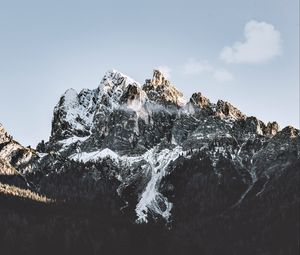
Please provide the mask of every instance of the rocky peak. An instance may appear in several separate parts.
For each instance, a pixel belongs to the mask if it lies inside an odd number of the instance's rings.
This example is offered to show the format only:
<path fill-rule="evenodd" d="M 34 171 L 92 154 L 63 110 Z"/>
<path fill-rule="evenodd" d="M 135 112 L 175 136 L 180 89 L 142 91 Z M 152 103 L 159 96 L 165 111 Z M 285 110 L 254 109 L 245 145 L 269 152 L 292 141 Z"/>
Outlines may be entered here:
<path fill-rule="evenodd" d="M 128 86 L 130 85 L 139 88 L 141 87 L 140 84 L 128 76 L 116 70 L 111 70 L 107 72 L 106 73 L 100 83 L 99 87 L 100 93 L 101 95 L 106 94 L 110 97 L 114 97 L 114 99 L 118 100 L 123 95 L 124 91 L 126 91 Z"/>
<path fill-rule="evenodd" d="M 205 108 L 209 106 L 210 104 L 210 100 L 205 97 L 199 92 L 198 93 L 194 93 L 190 99 L 190 103 L 195 106 L 202 108 Z"/>
<path fill-rule="evenodd" d="M 225 101 L 221 100 L 218 100 L 216 108 L 216 115 L 222 118 L 227 117 L 229 117 L 235 119 L 244 119 L 246 116 L 239 110 L 235 107 L 229 103 Z"/>
<path fill-rule="evenodd" d="M 26 148 L 24 147 L 14 140 L 12 136 L 8 134 L 2 124 L 0 122 L 0 174 L 9 175 L 15 174 L 16 172 L 15 168 L 26 164 L 31 160 L 35 153 L 31 148 Z M 25 166 L 23 169 L 25 172 L 27 169 Z"/>
<path fill-rule="evenodd" d="M 9 135 L 8 134 L 5 129 L 3 125 L 0 123 L 0 144 L 6 143 L 10 141 L 11 139 L 12 141 L 12 137 Z"/>
<path fill-rule="evenodd" d="M 76 90 L 72 89 L 68 89 L 62 96 L 57 104 L 54 109 L 54 113 L 52 123 L 52 127 L 51 138 L 57 140 L 67 138 L 73 135 L 80 136 L 80 137 L 88 135 L 93 118 L 93 111 L 95 107 L 96 101 L 95 97 L 96 97 L 95 91 L 84 89 L 78 94 Z"/>
<path fill-rule="evenodd" d="M 177 90 L 177 88 L 172 85 L 164 76 L 162 72 L 158 70 L 154 70 L 153 73 L 153 78 L 151 79 L 146 79 L 143 89 L 146 93 L 148 97 L 150 100 L 163 105 L 168 106 L 172 106 L 181 107 L 185 105 L 185 101 L 181 92 Z"/>
<path fill-rule="evenodd" d="M 260 120 L 253 116 L 249 116 L 251 117 L 246 117 L 245 121 L 246 123 L 245 129 L 251 133 L 253 134 L 264 135 L 266 130 L 266 125 Z"/>
<path fill-rule="evenodd" d="M 116 70 L 112 70 L 107 72 L 100 83 L 99 90 L 99 98 L 98 107 L 102 112 L 105 107 L 105 110 L 110 112 L 118 108 L 123 104 L 132 103 L 132 101 L 146 101 L 146 95 L 144 91 L 143 92 L 139 83 L 128 76 Z"/>
<path fill-rule="evenodd" d="M 276 135 L 280 128 L 279 127 L 278 123 L 276 122 L 268 122 L 266 127 L 265 128 L 264 133 L 267 135 L 272 136 Z"/>
<path fill-rule="evenodd" d="M 278 132 L 277 136 L 279 136 L 285 138 L 297 138 L 298 136 L 298 139 L 300 134 L 299 130 L 291 126 L 286 126 L 285 128 Z"/>
<path fill-rule="evenodd" d="M 133 100 L 143 101 L 146 96 L 144 91 L 142 91 L 140 84 L 129 77 L 115 70 L 111 70 L 106 72 L 100 83 L 99 87 L 93 90 L 84 89 L 78 94 L 76 90 L 72 89 L 67 90 L 60 99 L 54 110 L 54 115 L 52 123 L 51 141 L 55 141 L 69 138 L 73 136 L 82 137 L 86 137 L 90 135 L 95 121 L 95 116 L 105 114 L 119 108 L 121 104 L 132 103 Z"/>
<path fill-rule="evenodd" d="M 151 83 L 155 86 L 162 85 L 166 85 L 166 86 L 170 85 L 170 83 L 164 76 L 162 72 L 158 70 L 154 70 L 153 73 L 153 77 L 151 81 Z"/>

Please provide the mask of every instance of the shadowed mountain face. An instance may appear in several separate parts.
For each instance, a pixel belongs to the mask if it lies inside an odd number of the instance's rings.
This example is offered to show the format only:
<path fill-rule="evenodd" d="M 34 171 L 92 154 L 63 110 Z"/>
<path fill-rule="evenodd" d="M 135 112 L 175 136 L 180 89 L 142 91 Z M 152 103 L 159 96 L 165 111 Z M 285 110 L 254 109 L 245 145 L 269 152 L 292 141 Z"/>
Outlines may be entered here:
<path fill-rule="evenodd" d="M 20 146 L 1 127 L 0 132 L 0 150 L 1 182 L 29 188 L 34 191 L 52 198 L 66 208 L 74 206 L 80 212 L 89 207 L 93 214 L 87 213 L 85 228 L 89 229 L 95 220 L 94 213 L 104 210 L 107 222 L 114 221 L 110 228 L 136 237 L 138 232 L 143 238 L 138 245 L 132 240 L 126 239 L 123 246 L 118 244 L 115 251 L 133 252 L 167 254 L 229 254 L 297 254 L 297 238 L 299 195 L 296 184 L 299 180 L 300 144 L 299 130 L 289 126 L 281 130 L 276 122 L 266 124 L 254 117 L 249 117 L 229 103 L 221 100 L 214 104 L 200 93 L 194 93 L 188 101 L 181 92 L 156 69 L 152 79 L 146 79 L 144 86 L 118 71 L 113 70 L 106 73 L 98 87 L 93 90 L 85 89 L 78 93 L 72 89 L 66 91 L 55 107 L 50 140 L 39 144 L 36 151 Z M 108 252 L 111 243 L 116 242 L 116 236 L 107 233 L 106 242 L 100 239 L 104 235 L 99 224 L 99 236 L 83 237 L 92 254 L 97 254 L 97 247 L 103 247 Z M 70 244 L 62 254 L 74 253 L 75 237 L 70 236 Z M 75 229 L 80 233 L 84 230 L 77 225 Z M 63 213 L 67 222 L 70 216 Z M 63 231 L 71 231 L 66 226 Z M 139 251 L 146 246 L 147 251 Z"/>

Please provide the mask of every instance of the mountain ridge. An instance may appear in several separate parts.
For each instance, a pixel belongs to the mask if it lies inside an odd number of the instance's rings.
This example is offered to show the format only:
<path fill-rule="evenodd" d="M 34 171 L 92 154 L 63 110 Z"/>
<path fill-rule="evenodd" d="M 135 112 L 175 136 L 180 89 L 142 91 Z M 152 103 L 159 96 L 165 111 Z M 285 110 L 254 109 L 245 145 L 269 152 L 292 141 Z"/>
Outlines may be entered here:
<path fill-rule="evenodd" d="M 266 124 L 254 117 L 248 117 L 228 102 L 220 100 L 216 103 L 212 103 L 200 93 L 194 93 L 188 101 L 183 99 L 183 94 L 176 89 L 163 75 L 160 71 L 154 70 L 152 79 L 147 79 L 143 86 L 131 78 L 115 70 L 111 70 L 106 73 L 97 88 L 92 90 L 84 89 L 78 92 L 73 89 L 67 90 L 62 96 L 54 109 L 51 136 L 48 142 L 42 142 L 36 147 L 39 152 L 27 167 L 20 170 L 23 174 L 40 172 L 41 168 L 48 167 L 47 173 L 64 171 L 64 163 L 71 161 L 93 164 L 97 162 L 110 160 L 109 173 L 110 178 L 114 178 L 121 182 L 117 192 L 123 198 L 125 190 L 133 185 L 136 198 L 134 204 L 138 222 L 147 222 L 149 218 L 158 216 L 169 220 L 171 216 L 172 205 L 160 191 L 160 187 L 167 175 L 172 174 L 171 164 L 175 164 L 182 157 L 187 158 L 198 152 L 210 158 L 215 174 L 219 175 L 218 163 L 223 158 L 231 163 L 242 178 L 240 183 L 245 187 L 239 198 L 241 202 L 260 178 L 277 173 L 273 168 L 279 168 L 290 161 L 289 151 L 295 151 L 295 157 L 299 159 L 299 131 L 292 127 L 287 127 L 281 130 L 276 122 L 270 122 Z M 284 160 L 279 160 L 276 167 L 272 165 L 283 149 Z M 265 166 L 269 167 L 262 170 Z"/>
<path fill-rule="evenodd" d="M 84 219 L 89 228 L 94 225 L 95 215 L 102 215 L 116 231 L 126 232 L 129 236 L 137 233 L 124 230 L 123 224 L 117 225 L 109 220 L 130 222 L 135 226 L 145 227 L 144 240 L 139 241 L 150 250 L 155 250 L 148 240 L 164 240 L 165 254 L 199 254 L 200 249 L 206 254 L 234 254 L 239 249 L 239 254 L 286 254 L 287 250 L 297 251 L 294 232 L 297 227 L 296 209 L 300 202 L 299 196 L 296 192 L 299 178 L 300 150 L 300 131 L 290 126 L 280 129 L 276 122 L 265 123 L 252 116 L 248 117 L 230 103 L 222 100 L 213 103 L 199 92 L 193 94 L 189 100 L 184 100 L 182 93 L 158 71 L 154 70 L 153 79 L 147 79 L 143 85 L 115 70 L 106 73 L 97 88 L 78 91 L 70 89 L 63 94 L 54 108 L 50 140 L 40 142 L 35 150 L 29 147 L 24 147 L 13 139 L 0 124 L 0 181 L 4 191 L 17 190 L 23 194 L 35 194 L 44 198 L 51 198 L 52 203 L 43 207 L 46 212 L 55 207 L 59 216 L 66 209 L 64 219 L 73 221 L 73 210 L 80 213 L 86 206 L 91 209 L 93 219 Z M 277 252 L 269 244 L 276 242 L 279 246 Z M 4 193 L 5 201 L 12 204 L 9 197 Z M 83 234 L 83 238 L 88 244 L 91 240 Z M 111 239 L 115 240 L 115 235 L 106 233 Z M 65 241 L 77 242 L 75 237 Z M 53 220 L 60 227 L 60 221 Z"/>

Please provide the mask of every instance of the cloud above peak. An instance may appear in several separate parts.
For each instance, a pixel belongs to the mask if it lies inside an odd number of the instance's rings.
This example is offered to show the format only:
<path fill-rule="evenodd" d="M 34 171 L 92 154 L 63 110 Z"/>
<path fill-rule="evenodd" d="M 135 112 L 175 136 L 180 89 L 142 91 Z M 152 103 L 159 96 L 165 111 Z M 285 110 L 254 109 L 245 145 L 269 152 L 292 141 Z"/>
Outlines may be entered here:
<path fill-rule="evenodd" d="M 171 78 L 171 74 L 172 70 L 169 66 L 160 66 L 155 69 L 157 69 L 163 74 L 166 79 L 170 79 Z"/>
<path fill-rule="evenodd" d="M 224 82 L 233 80 L 234 77 L 233 76 L 230 72 L 224 69 L 218 69 L 214 70 L 214 71 L 213 75 L 216 80 L 220 82 Z"/>
<path fill-rule="evenodd" d="M 280 32 L 274 28 L 274 26 L 265 22 L 260 22 L 254 20 L 248 21 L 245 26 L 244 31 L 245 40 L 242 42 L 237 41 L 231 46 L 227 46 L 223 48 L 220 54 L 220 59 L 228 63 L 261 63 L 266 62 L 279 55 L 280 55 L 282 51 L 281 44 L 282 41 Z"/>
<path fill-rule="evenodd" d="M 184 66 L 184 73 L 187 74 L 198 74 L 204 72 L 208 72 L 213 71 L 213 67 L 209 64 L 209 62 L 205 60 L 206 61 L 198 61 L 192 58 L 190 58 Z"/>
<path fill-rule="evenodd" d="M 223 68 L 221 69 L 217 68 L 210 64 L 207 60 L 201 61 L 190 58 L 184 66 L 183 69 L 183 73 L 187 75 L 193 75 L 205 73 L 211 75 L 216 81 L 221 82 L 225 82 L 230 81 L 234 79 L 234 77 L 230 72 Z"/>

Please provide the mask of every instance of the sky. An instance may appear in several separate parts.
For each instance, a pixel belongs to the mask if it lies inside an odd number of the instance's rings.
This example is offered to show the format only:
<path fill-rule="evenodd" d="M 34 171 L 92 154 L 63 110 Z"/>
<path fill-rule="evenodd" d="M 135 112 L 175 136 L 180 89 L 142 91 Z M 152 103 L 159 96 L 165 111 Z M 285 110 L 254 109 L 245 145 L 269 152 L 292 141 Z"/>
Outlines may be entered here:
<path fill-rule="evenodd" d="M 62 94 L 70 87 L 79 91 L 84 88 L 96 89 L 106 70 L 117 69 L 143 84 L 144 80 L 152 77 L 153 68 L 160 68 L 188 99 L 193 92 L 200 92 L 214 102 L 220 99 L 228 101 L 248 115 L 257 117 L 265 122 L 276 120 L 282 128 L 288 124 L 299 128 L 299 0 L 293 0 L 205 0 L 158 0 L 144 1 L 136 0 L 116 1 L 71 0 L 49 0 L 6 1 L 0 0 L 0 121 L 14 138 L 23 144 L 35 146 L 41 139 L 48 140 L 50 134 L 53 109 Z"/>

